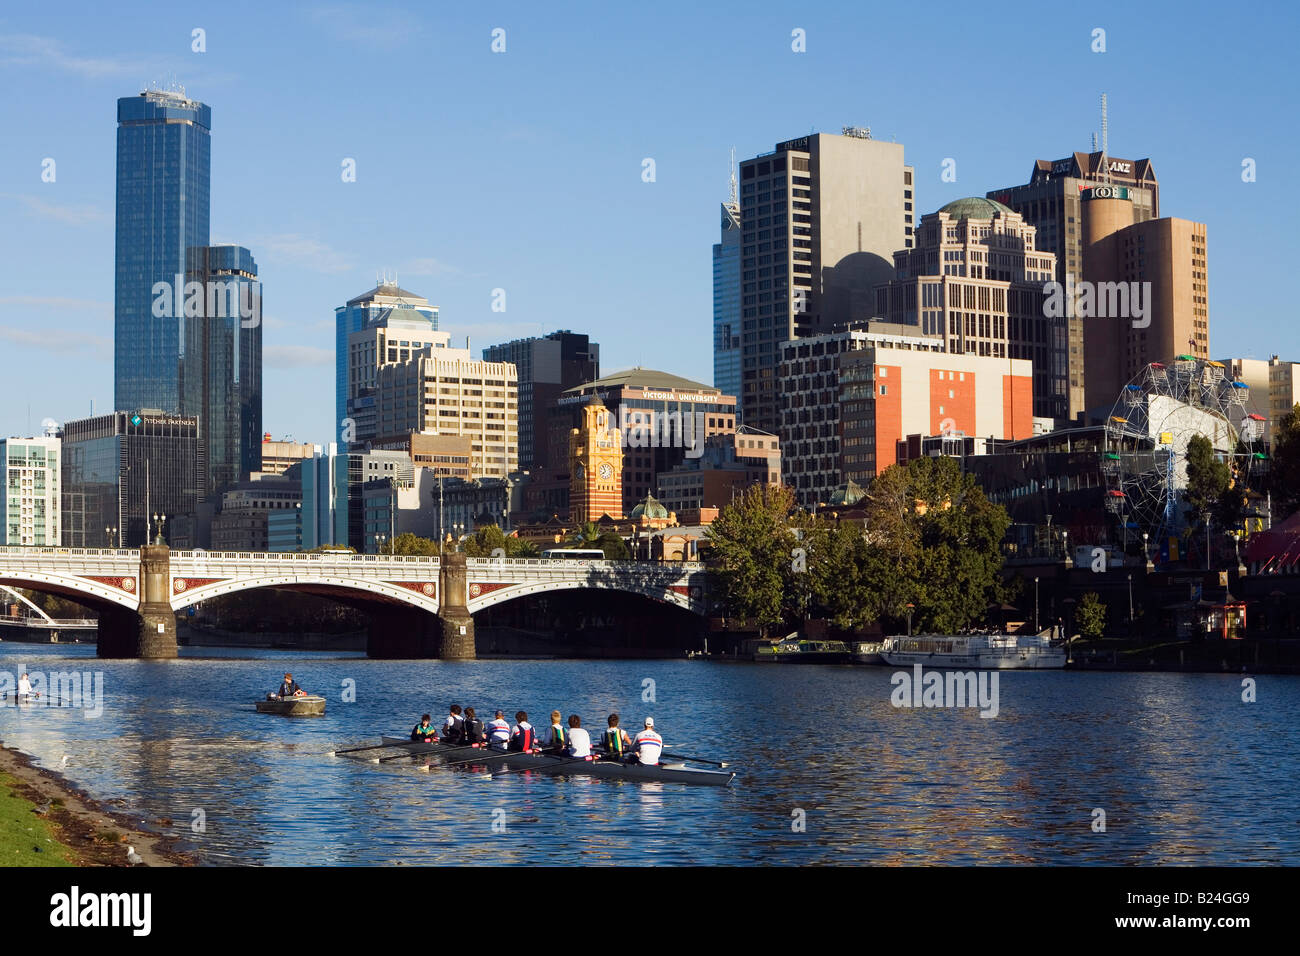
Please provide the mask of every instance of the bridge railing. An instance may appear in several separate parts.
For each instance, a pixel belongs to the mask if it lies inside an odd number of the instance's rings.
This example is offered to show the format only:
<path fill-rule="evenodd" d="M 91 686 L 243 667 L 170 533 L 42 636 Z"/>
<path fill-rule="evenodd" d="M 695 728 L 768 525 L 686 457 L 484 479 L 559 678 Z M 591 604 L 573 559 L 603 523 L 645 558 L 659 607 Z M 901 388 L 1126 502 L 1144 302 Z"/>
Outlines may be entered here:
<path fill-rule="evenodd" d="M 0 546 L 0 556 L 7 555 L 33 556 L 38 555 L 109 557 L 133 557 L 138 560 L 138 549 L 85 548 L 50 546 L 11 546 Z"/>
<path fill-rule="evenodd" d="M 6 626 L 55 630 L 64 629 L 76 629 L 95 628 L 98 623 L 97 619 L 57 619 L 49 620 L 34 615 L 23 617 L 0 615 L 0 626 Z"/>

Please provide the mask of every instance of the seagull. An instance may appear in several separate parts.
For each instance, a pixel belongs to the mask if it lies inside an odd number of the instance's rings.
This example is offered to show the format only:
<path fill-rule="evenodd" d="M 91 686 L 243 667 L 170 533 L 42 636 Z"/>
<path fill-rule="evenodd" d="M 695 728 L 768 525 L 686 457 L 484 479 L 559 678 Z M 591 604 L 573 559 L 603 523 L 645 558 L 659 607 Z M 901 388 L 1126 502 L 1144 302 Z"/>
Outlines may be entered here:
<path fill-rule="evenodd" d="M 52 799 L 47 799 L 42 805 L 33 808 L 33 812 L 39 815 L 45 815 L 50 812 L 52 804 Z"/>
<path fill-rule="evenodd" d="M 127 860 L 130 865 L 137 865 L 144 862 L 142 857 L 137 854 L 133 846 L 128 846 L 127 851 Z"/>
<path fill-rule="evenodd" d="M 69 756 L 66 754 L 62 756 L 62 766 L 67 768 L 69 760 Z"/>

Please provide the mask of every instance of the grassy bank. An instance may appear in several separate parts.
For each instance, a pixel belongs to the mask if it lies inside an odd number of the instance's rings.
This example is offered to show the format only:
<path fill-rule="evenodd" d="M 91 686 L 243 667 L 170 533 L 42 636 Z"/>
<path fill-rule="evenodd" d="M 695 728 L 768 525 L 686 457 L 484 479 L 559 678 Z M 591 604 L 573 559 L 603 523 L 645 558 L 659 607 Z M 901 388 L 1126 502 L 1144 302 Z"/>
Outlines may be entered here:
<path fill-rule="evenodd" d="M 35 812 L 35 805 L 17 793 L 24 784 L 8 773 L 0 772 L 0 866 L 75 866 L 73 852 L 58 841 L 48 820 Z"/>

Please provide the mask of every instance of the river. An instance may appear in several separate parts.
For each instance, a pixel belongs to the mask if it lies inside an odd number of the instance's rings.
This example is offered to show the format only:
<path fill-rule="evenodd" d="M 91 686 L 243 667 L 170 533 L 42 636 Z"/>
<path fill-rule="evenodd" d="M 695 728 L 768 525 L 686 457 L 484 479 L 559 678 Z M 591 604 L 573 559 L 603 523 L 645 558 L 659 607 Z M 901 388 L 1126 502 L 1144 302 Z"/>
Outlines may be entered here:
<path fill-rule="evenodd" d="M 892 668 L 803 666 L 674 660 L 614 661 L 381 661 L 339 654 L 183 648 L 179 661 L 100 661 L 91 646 L 56 646 L 0 643 L 0 670 L 103 672 L 102 713 L 46 706 L 0 707 L 0 737 L 112 806 L 175 834 L 206 864 L 975 864 L 1299 864 L 1300 838 L 1294 792 L 1300 761 L 1294 725 L 1300 710 L 1300 677 L 1258 677 L 1255 702 L 1243 702 L 1242 675 L 1139 673 L 1005 672 L 999 675 L 999 714 L 987 720 L 974 709 L 893 707 Z M 406 733 L 425 710 L 440 720 L 451 702 L 475 706 L 481 716 L 524 709 L 543 727 L 552 708 L 581 715 L 594 733 L 615 710 L 632 731 L 650 714 L 673 751 L 731 761 L 741 775 L 726 789 L 514 774 L 490 778 L 444 768 L 421 772 L 406 761 L 383 765 L 327 754 L 334 748 L 376 742 L 380 733 Z M 330 702 L 322 718 L 291 719 L 255 713 L 252 702 L 276 686 L 284 669 Z"/>

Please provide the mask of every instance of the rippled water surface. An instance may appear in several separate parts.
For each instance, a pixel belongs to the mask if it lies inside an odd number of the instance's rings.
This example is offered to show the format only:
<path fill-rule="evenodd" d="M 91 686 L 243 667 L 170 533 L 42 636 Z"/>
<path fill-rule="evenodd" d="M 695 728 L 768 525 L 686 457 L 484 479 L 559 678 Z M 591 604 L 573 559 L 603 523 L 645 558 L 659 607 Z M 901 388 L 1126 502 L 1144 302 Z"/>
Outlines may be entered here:
<path fill-rule="evenodd" d="M 1295 789 L 1300 767 L 1294 720 L 1300 711 L 1300 677 L 1259 677 L 1256 703 L 1242 703 L 1242 675 L 1010 672 L 999 675 L 1000 713 L 982 720 L 976 710 L 904 709 L 890 705 L 892 669 L 669 661 L 550 661 L 396 662 L 350 657 L 196 649 L 171 662 L 99 661 L 92 648 L 0 644 L 0 671 L 103 671 L 103 715 L 92 719 L 76 709 L 0 707 L 0 739 L 143 820 L 165 820 L 206 863 L 302 864 L 601 863 L 978 863 L 1193 864 L 1300 863 L 1300 814 Z M 601 728 L 608 711 L 619 711 L 630 727 L 650 713 L 674 751 L 734 762 L 742 775 L 726 789 L 517 774 L 489 778 L 443 768 L 420 771 L 408 761 L 382 765 L 329 755 L 331 748 L 375 742 L 380 733 L 405 733 L 424 710 L 440 718 L 452 700 L 486 711 L 527 709 L 541 725 L 554 707 Z M 307 689 L 330 698 L 324 718 L 293 719 L 257 714 L 251 702 L 275 687 L 287 667 Z M 206 815 L 206 833 L 190 832 L 195 809 Z M 1092 830 L 1095 808 L 1106 811 L 1106 832 Z M 356 703 L 342 702 L 344 682 L 355 681 Z M 654 704 L 641 701 L 646 678 L 653 681 Z"/>

